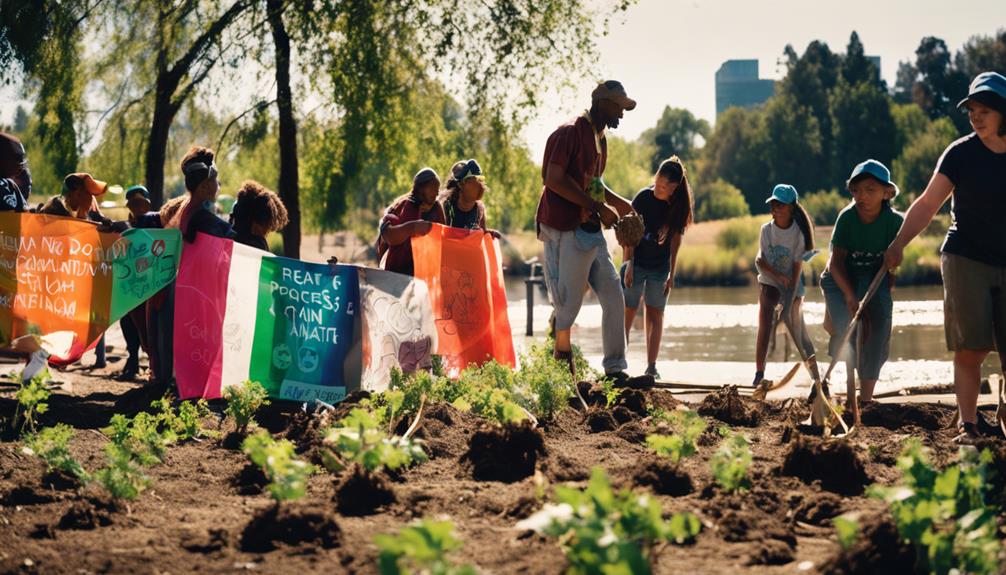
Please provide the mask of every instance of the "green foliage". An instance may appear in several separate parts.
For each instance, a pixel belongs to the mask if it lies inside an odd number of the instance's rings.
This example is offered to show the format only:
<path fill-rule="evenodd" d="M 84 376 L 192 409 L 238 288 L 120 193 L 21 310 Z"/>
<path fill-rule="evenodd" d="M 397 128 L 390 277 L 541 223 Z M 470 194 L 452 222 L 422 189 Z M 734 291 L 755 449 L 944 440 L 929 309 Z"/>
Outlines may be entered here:
<path fill-rule="evenodd" d="M 833 520 L 835 527 L 838 540 L 841 547 L 846 550 L 851 548 L 859 534 L 860 528 L 856 513 L 848 513 L 837 517 Z"/>
<path fill-rule="evenodd" d="M 675 411 L 668 414 L 663 414 L 661 418 L 669 423 L 674 434 L 669 435 L 650 434 L 646 439 L 647 446 L 661 456 L 670 458 L 673 463 L 678 463 L 682 457 L 687 457 L 696 453 L 696 441 L 706 429 L 706 423 L 695 411 L 690 410 L 686 411 Z"/>
<path fill-rule="evenodd" d="M 109 426 L 101 430 L 111 441 L 112 445 L 119 449 L 142 465 L 153 465 L 162 462 L 167 445 L 173 437 L 166 438 L 158 430 L 158 419 L 146 412 L 141 412 L 131 419 L 121 414 L 112 415 Z"/>
<path fill-rule="evenodd" d="M 933 174 L 936 162 L 946 147 L 958 137 L 957 131 L 950 119 L 942 118 L 927 124 L 923 132 L 919 133 L 908 142 L 894 161 L 892 167 L 892 177 L 899 183 L 901 192 L 894 202 L 899 209 L 904 209 L 924 190 Z"/>
<path fill-rule="evenodd" d="M 741 190 L 724 180 L 717 179 L 707 184 L 701 185 L 693 189 L 695 208 L 695 221 L 706 221 L 735 218 L 749 215 L 749 207 Z"/>
<path fill-rule="evenodd" d="M 109 493 L 114 499 L 134 499 L 150 485 L 150 480 L 143 472 L 135 456 L 128 447 L 113 442 L 104 446 L 109 464 L 96 473 L 96 479 Z"/>
<path fill-rule="evenodd" d="M 752 255 L 757 252 L 761 227 L 764 223 L 764 217 L 748 217 L 729 220 L 716 237 L 716 246 L 723 250 Z"/>
<path fill-rule="evenodd" d="M 902 475 L 900 482 L 892 486 L 873 485 L 868 494 L 888 502 L 900 536 L 915 547 L 918 570 L 941 575 L 960 572 L 982 574 L 998 573 L 1001 547 L 997 534 L 997 515 L 1001 510 L 986 504 L 988 497 L 987 467 L 993 456 L 986 450 L 980 454 L 963 447 L 959 453 L 960 462 L 941 471 L 934 468 L 929 459 L 928 450 L 915 438 L 908 440 L 896 464 Z"/>
<path fill-rule="evenodd" d="M 48 370 L 44 369 L 26 383 L 22 381 L 19 389 L 15 395 L 18 405 L 13 422 L 16 426 L 19 411 L 22 419 L 21 428 L 23 432 L 26 428 L 32 432 L 36 430 L 36 419 L 37 415 L 44 413 L 49 409 L 46 401 L 51 395 L 45 383 L 48 378 Z"/>
<path fill-rule="evenodd" d="M 827 191 L 820 191 L 802 195 L 799 201 L 811 216 L 815 225 L 833 226 L 837 220 L 839 212 L 851 203 L 851 195 L 834 189 Z"/>
<path fill-rule="evenodd" d="M 711 132 L 710 124 L 705 120 L 694 116 L 690 110 L 665 106 L 664 111 L 654 127 L 647 130 L 641 135 L 640 140 L 654 147 L 650 168 L 652 172 L 656 171 L 662 161 L 673 155 L 679 156 L 683 161 L 687 162 L 696 158 L 699 150 L 700 140 L 704 142 Z"/>
<path fill-rule="evenodd" d="M 323 453 L 323 461 L 326 468 L 334 472 L 338 472 L 355 463 L 367 472 L 372 473 L 385 469 L 397 470 L 415 463 L 425 462 L 428 458 L 422 447 L 421 441 L 399 436 L 389 436 L 381 427 L 381 417 L 374 412 L 360 408 L 355 408 L 334 427 L 325 431 L 324 444 L 329 447 Z"/>
<path fill-rule="evenodd" d="M 588 487 L 584 490 L 561 486 L 556 488 L 555 495 L 556 504 L 546 504 L 541 511 L 518 523 L 519 529 L 530 529 L 559 539 L 570 566 L 570 572 L 583 574 L 622 573 L 651 573 L 649 562 L 654 545 L 663 540 L 681 544 L 692 541 L 702 528 L 698 518 L 689 513 L 674 514 L 668 521 L 663 518 L 660 505 L 652 496 L 636 494 L 628 490 L 614 492 L 602 468 L 594 467 Z"/>
<path fill-rule="evenodd" d="M 413 573 L 426 573 L 438 575 L 474 575 L 477 571 L 470 565 L 455 565 L 448 557 L 451 552 L 460 548 L 464 543 L 454 535 L 454 525 L 449 521 L 439 521 L 424 519 L 409 526 L 402 528 L 396 535 L 384 534 L 375 535 L 374 541 L 379 550 L 378 567 L 381 575 L 403 575 Z"/>
<path fill-rule="evenodd" d="M 749 488 L 748 471 L 752 463 L 752 456 L 748 442 L 743 435 L 735 432 L 726 437 L 710 460 L 711 470 L 718 484 L 728 491 L 734 491 Z"/>
<path fill-rule="evenodd" d="M 235 419 L 238 433 L 245 433 L 250 425 L 255 425 L 254 414 L 262 407 L 270 404 L 266 390 L 259 382 L 247 380 L 240 385 L 227 386 L 224 391 L 224 396 L 228 403 L 226 413 Z"/>
<path fill-rule="evenodd" d="M 568 367 L 553 358 L 551 348 L 547 345 L 533 344 L 526 354 L 520 357 L 520 370 L 517 376 L 519 389 L 525 407 L 541 420 L 549 420 L 568 405 L 568 400 L 573 394 L 573 382 Z M 578 374 L 582 377 L 584 372 L 578 370 Z M 574 355 L 574 362 L 578 359 Z"/>
<path fill-rule="evenodd" d="M 242 444 L 242 450 L 255 465 L 259 466 L 270 482 L 269 487 L 270 494 L 277 503 L 299 499 L 306 494 L 307 480 L 315 470 L 314 466 L 296 458 L 293 444 L 285 439 L 277 441 L 265 430 L 259 430 L 258 432 L 245 438 Z"/>
<path fill-rule="evenodd" d="M 607 136 L 608 146 L 608 161 L 606 165 L 603 180 L 606 185 L 618 194 L 631 201 L 639 190 L 650 185 L 653 181 L 654 170 L 651 166 L 651 160 L 655 153 L 653 145 L 639 141 L 632 141 L 609 135 Z"/>
<path fill-rule="evenodd" d="M 75 478 L 82 482 L 90 481 L 90 476 L 77 460 L 71 456 L 68 445 L 75 431 L 68 425 L 60 423 L 53 427 L 44 428 L 36 434 L 31 434 L 25 437 L 25 448 L 28 452 L 37 456 L 45 462 L 47 472 L 58 471 Z"/>
<path fill-rule="evenodd" d="M 206 401 L 202 399 L 195 401 L 180 401 L 177 413 L 173 410 L 169 396 L 150 403 L 152 407 L 160 411 L 157 417 L 157 423 L 162 428 L 167 443 L 213 436 L 216 433 L 202 428 L 201 419 L 210 415 Z"/>

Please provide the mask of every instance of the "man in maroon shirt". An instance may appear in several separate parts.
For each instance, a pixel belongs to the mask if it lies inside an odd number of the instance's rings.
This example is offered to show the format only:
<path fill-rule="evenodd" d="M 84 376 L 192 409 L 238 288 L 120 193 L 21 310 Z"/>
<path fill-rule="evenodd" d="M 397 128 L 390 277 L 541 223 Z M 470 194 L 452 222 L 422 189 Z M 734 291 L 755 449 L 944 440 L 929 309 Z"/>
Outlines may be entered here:
<path fill-rule="evenodd" d="M 591 108 L 575 119 L 557 128 L 548 139 L 542 164 L 543 188 L 536 215 L 539 238 L 544 242 L 545 274 L 549 295 L 555 311 L 555 357 L 567 362 L 573 372 L 570 331 L 580 309 L 587 283 L 593 289 L 602 308 L 603 365 L 606 375 L 620 381 L 626 378 L 624 305 L 618 272 L 612 262 L 601 228 L 611 226 L 620 216 L 632 212 L 631 203 L 613 192 L 601 180 L 607 158 L 606 128 L 616 128 L 625 110 L 633 110 L 637 103 L 628 97 L 621 83 L 611 80 L 600 83 L 593 91 Z"/>

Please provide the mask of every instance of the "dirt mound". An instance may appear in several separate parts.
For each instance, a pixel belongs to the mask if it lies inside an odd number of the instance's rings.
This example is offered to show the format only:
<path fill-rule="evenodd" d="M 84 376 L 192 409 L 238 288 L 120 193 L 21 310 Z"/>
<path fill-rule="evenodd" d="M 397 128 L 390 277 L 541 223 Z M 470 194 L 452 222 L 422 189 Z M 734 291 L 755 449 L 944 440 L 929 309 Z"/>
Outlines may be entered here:
<path fill-rule="evenodd" d="M 62 516 L 56 526 L 61 530 L 91 530 L 101 526 L 107 526 L 113 524 L 114 508 L 106 504 L 89 500 L 75 501 L 71 506 Z"/>
<path fill-rule="evenodd" d="M 324 510 L 284 504 L 271 506 L 257 513 L 248 524 L 242 534 L 241 544 L 244 551 L 263 552 L 277 548 L 279 544 L 293 546 L 304 544 L 326 548 L 335 547 L 340 541 L 341 531 L 332 514 Z"/>
<path fill-rule="evenodd" d="M 425 407 L 420 425 L 413 437 L 423 439 L 425 443 L 424 449 L 431 458 L 443 457 L 456 458 L 467 452 L 469 439 L 477 428 L 480 420 L 472 414 L 460 411 L 447 403 L 436 403 Z"/>
<path fill-rule="evenodd" d="M 533 475 L 539 457 L 545 455 L 544 437 L 540 431 L 527 424 L 520 425 L 492 426 L 484 426 L 474 433 L 469 442 L 469 449 L 461 458 L 462 467 L 470 471 L 473 478 L 482 481 L 500 481 L 510 483 Z"/>
<path fill-rule="evenodd" d="M 618 388 L 640 390 L 645 390 L 652 389 L 655 384 L 655 378 L 651 375 L 640 375 L 642 376 L 629 377 L 621 383 L 615 382 L 614 387 Z"/>
<path fill-rule="evenodd" d="M 688 473 L 679 466 L 672 463 L 669 459 L 655 456 L 649 456 L 637 464 L 633 477 L 634 485 L 649 487 L 656 493 L 673 496 L 682 496 L 693 492 L 693 483 Z"/>
<path fill-rule="evenodd" d="M 262 493 L 270 482 L 260 467 L 251 462 L 247 462 L 238 473 L 231 478 L 230 484 L 236 488 L 239 495 L 256 495 Z"/>
<path fill-rule="evenodd" d="M 822 575 L 871 575 L 875 573 L 914 573 L 915 553 L 910 546 L 902 543 L 892 519 L 887 513 L 880 515 L 870 515 L 859 517 L 860 532 L 853 545 L 848 550 L 843 550 L 820 566 Z"/>
<path fill-rule="evenodd" d="M 759 542 L 753 551 L 749 553 L 746 562 L 747 565 L 783 565 L 792 562 L 795 557 L 795 550 L 793 546 L 786 542 L 778 539 L 769 538 Z"/>
<path fill-rule="evenodd" d="M 795 512 L 795 520 L 813 525 L 830 527 L 832 519 L 842 513 L 842 499 L 838 496 L 832 493 L 822 493 L 810 497 L 804 500 L 797 508 Z"/>
<path fill-rule="evenodd" d="M 933 431 L 950 428 L 955 412 L 953 407 L 927 403 L 885 403 L 873 402 L 864 405 L 861 411 L 861 420 L 864 426 L 877 426 L 896 431 L 908 426 L 914 426 Z"/>
<path fill-rule="evenodd" d="M 586 424 L 591 433 L 596 433 L 615 430 L 619 424 L 617 420 L 613 416 L 612 412 L 604 408 L 592 407 L 588 412 L 586 418 Z"/>
<path fill-rule="evenodd" d="M 607 407 L 607 396 L 602 385 L 598 383 L 594 383 L 585 381 L 581 381 L 576 384 L 580 394 L 588 406 L 594 406 Z M 574 396 L 570 400 L 570 406 L 579 409 L 583 409 L 578 398 Z"/>
<path fill-rule="evenodd" d="M 373 514 L 380 508 L 395 502 L 396 498 L 390 481 L 381 473 L 366 473 L 358 466 L 354 466 L 353 470 L 336 483 L 335 499 L 337 509 L 342 515 L 361 516 Z"/>
<path fill-rule="evenodd" d="M 645 417 L 647 414 L 647 398 L 644 393 L 635 389 L 625 389 L 619 394 L 614 402 L 615 407 L 621 407 L 638 417 Z"/>
<path fill-rule="evenodd" d="M 740 396 L 737 386 L 729 385 L 707 395 L 698 408 L 698 414 L 713 417 L 725 423 L 750 427 L 756 427 L 762 418 L 761 407 L 753 400 Z"/>
<path fill-rule="evenodd" d="M 819 480 L 823 489 L 845 495 L 860 495 L 871 481 L 862 462 L 849 442 L 843 439 L 825 440 L 800 435 L 789 446 L 780 469 L 780 474 L 796 477 L 808 483 Z"/>
<path fill-rule="evenodd" d="M 648 429 L 637 421 L 630 421 L 620 426 L 615 432 L 616 435 L 627 442 L 639 444 L 645 443 L 646 438 L 649 433 Z"/>
<path fill-rule="evenodd" d="M 2 499 L 3 505 L 8 507 L 37 505 L 51 503 L 62 498 L 62 494 L 58 492 L 48 489 L 25 486 L 13 488 Z"/>

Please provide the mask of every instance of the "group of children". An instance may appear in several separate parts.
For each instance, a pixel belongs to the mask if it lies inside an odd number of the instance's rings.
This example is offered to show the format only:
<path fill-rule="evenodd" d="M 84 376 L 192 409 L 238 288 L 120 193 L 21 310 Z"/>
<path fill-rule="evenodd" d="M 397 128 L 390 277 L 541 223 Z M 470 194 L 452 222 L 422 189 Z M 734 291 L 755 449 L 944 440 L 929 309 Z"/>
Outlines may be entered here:
<path fill-rule="evenodd" d="M 829 260 L 821 277 L 821 284 L 826 306 L 825 326 L 830 335 L 829 354 L 845 361 L 849 375 L 858 374 L 860 384 L 859 403 L 870 402 L 881 369 L 889 354 L 893 306 L 891 294 L 893 275 L 889 275 L 866 304 L 858 326 L 843 350 L 838 348 L 873 279 L 883 267 L 884 252 L 897 235 L 905 217 L 891 207 L 891 202 L 900 190 L 892 181 L 889 169 L 878 161 L 870 159 L 855 166 L 846 184 L 853 201 L 839 213 L 832 232 Z M 756 345 L 756 370 L 753 385 L 757 386 L 763 379 L 768 343 L 777 307 L 782 307 L 781 315 L 815 379 L 820 379 L 815 358 L 815 348 L 804 323 L 801 306 L 805 291 L 802 266 L 814 253 L 814 231 L 811 217 L 799 202 L 798 192 L 792 185 L 778 184 L 767 201 L 773 219 L 762 226 L 756 264 L 760 289 L 758 335 Z M 850 387 L 847 402 L 852 402 L 854 388 Z"/>

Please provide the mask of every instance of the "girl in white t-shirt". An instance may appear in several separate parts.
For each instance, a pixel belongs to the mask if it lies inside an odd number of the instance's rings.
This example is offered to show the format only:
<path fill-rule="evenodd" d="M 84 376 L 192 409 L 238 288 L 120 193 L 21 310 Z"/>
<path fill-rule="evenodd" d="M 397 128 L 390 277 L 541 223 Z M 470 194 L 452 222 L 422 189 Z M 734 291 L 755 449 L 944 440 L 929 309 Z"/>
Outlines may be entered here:
<path fill-rule="evenodd" d="M 801 304 L 805 289 L 801 272 L 805 255 L 814 250 L 814 234 L 812 220 L 804 208 L 799 204 L 797 190 L 789 184 L 777 184 L 767 202 L 770 206 L 772 219 L 761 227 L 759 252 L 755 261 L 760 292 L 759 303 L 759 322 L 756 346 L 756 372 L 753 385 L 757 386 L 763 379 L 768 345 L 773 324 L 774 311 L 779 303 L 783 304 L 783 318 L 790 317 L 792 329 L 805 356 L 812 359 L 816 351 L 804 325 Z M 811 359 L 808 367 L 816 378 L 817 369 L 816 361 Z"/>

